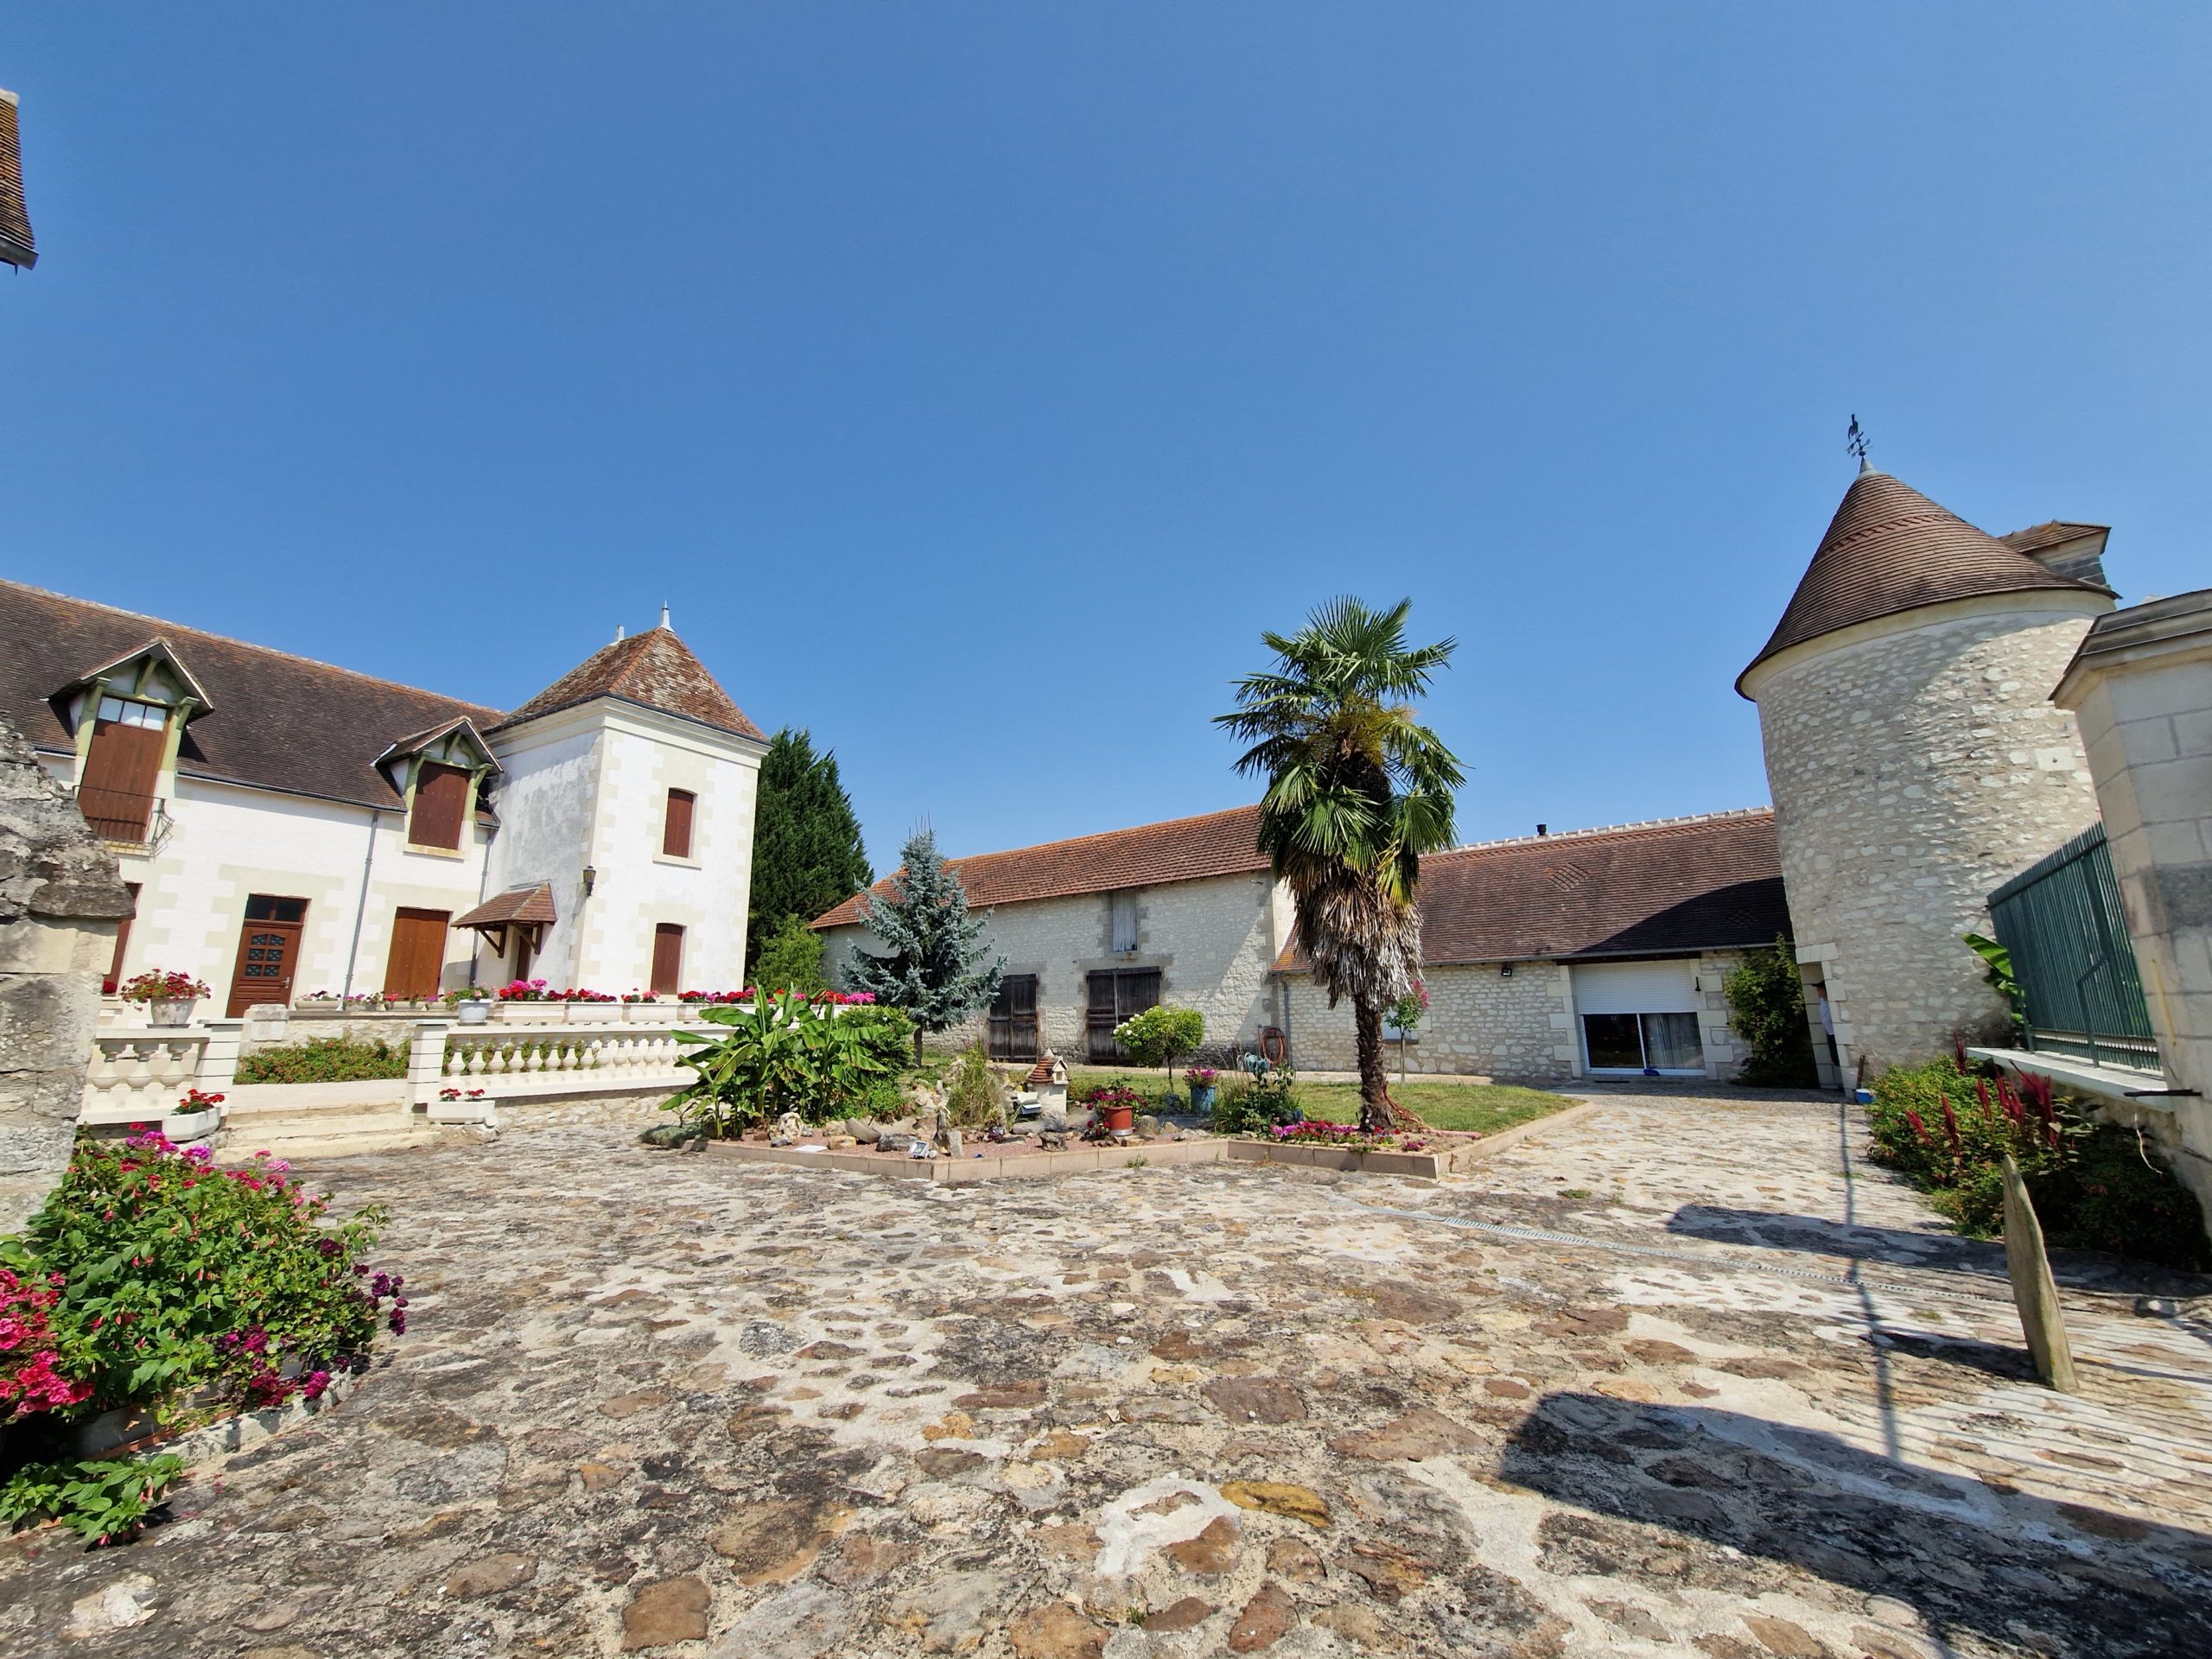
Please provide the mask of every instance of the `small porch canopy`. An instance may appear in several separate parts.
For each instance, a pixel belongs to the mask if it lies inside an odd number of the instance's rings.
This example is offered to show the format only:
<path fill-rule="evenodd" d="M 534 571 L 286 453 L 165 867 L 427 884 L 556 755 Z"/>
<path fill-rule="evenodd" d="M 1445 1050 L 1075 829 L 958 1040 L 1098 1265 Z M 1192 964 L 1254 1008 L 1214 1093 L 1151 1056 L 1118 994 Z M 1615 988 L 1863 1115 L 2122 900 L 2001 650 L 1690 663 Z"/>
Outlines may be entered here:
<path fill-rule="evenodd" d="M 511 933 L 520 938 L 533 957 L 542 947 L 545 931 L 557 919 L 550 883 L 537 883 L 510 888 L 455 919 L 453 925 L 480 931 L 498 956 L 506 956 Z"/>

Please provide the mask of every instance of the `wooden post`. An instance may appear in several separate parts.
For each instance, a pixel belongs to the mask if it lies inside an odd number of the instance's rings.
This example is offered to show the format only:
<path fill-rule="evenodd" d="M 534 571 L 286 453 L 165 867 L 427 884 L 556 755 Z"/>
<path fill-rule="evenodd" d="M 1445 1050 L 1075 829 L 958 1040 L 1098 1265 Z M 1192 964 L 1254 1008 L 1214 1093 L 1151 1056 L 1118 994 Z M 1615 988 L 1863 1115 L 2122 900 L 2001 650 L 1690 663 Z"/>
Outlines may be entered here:
<path fill-rule="evenodd" d="M 2056 1288 L 2046 1254 L 2042 1230 L 2016 1162 L 2008 1152 L 2003 1160 L 2005 1236 L 2009 1276 L 2026 1341 L 2038 1378 L 2055 1391 L 2080 1393 L 2061 1311 Z"/>

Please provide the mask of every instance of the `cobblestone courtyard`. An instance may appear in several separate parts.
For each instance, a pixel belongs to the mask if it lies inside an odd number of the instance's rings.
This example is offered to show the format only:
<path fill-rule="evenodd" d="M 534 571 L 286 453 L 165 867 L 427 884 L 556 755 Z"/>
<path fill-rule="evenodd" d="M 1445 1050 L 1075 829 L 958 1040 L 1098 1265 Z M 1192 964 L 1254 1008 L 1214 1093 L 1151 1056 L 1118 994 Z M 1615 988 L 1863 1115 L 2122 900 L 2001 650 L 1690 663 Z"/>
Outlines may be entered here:
<path fill-rule="evenodd" d="M 1167 1167 L 972 1189 L 757 1167 L 639 1148 L 626 1128 L 569 1127 L 320 1166 L 346 1202 L 380 1198 L 394 1213 L 381 1257 L 408 1274 L 414 1328 L 342 1407 L 200 1475 L 141 1545 L 86 1554 L 43 1535 L 0 1548 L 0 1653 L 273 1658 L 643 1651 L 760 1659 L 820 1655 L 1575 1654 L 2088 1656 L 2212 1653 L 2212 1327 L 2203 1306 L 2062 1268 L 2085 1395 L 2054 1397 L 2025 1381 L 1999 1251 L 1944 1236 L 1914 1194 L 1864 1167 L 1832 1104 L 1612 1094 L 1596 1112 L 1444 1186 L 1244 1166 Z"/>

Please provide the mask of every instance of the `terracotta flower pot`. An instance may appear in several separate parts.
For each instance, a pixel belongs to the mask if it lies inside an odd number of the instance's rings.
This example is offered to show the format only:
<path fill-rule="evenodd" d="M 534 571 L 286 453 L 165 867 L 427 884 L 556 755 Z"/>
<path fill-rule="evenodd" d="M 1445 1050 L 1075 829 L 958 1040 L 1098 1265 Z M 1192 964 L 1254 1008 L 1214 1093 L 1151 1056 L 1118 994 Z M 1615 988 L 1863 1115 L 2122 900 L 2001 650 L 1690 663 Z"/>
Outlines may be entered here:
<path fill-rule="evenodd" d="M 1096 1110 L 1102 1127 L 1108 1132 L 1117 1136 L 1128 1135 L 1134 1131 L 1135 1106 L 1131 1104 L 1100 1106 Z"/>

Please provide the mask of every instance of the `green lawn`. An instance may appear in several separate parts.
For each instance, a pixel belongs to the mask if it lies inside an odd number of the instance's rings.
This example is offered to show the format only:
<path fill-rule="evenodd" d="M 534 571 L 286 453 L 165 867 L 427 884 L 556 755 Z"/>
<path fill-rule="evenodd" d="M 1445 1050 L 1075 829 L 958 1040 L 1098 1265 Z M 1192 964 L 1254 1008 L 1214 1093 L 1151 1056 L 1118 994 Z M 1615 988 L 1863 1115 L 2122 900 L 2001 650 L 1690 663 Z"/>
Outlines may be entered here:
<path fill-rule="evenodd" d="M 1491 1133 L 1548 1115 L 1575 1103 L 1571 1096 L 1510 1085 L 1453 1081 L 1412 1080 L 1402 1085 L 1393 1080 L 1393 1096 L 1438 1129 Z M 1297 1100 L 1309 1117 L 1342 1122 L 1356 1122 L 1358 1107 L 1358 1087 L 1351 1083 L 1300 1083 Z M 1117 1082 L 1148 1097 L 1158 1097 L 1166 1085 L 1162 1071 L 1086 1068 L 1070 1070 L 1071 1097 L 1090 1087 Z"/>

